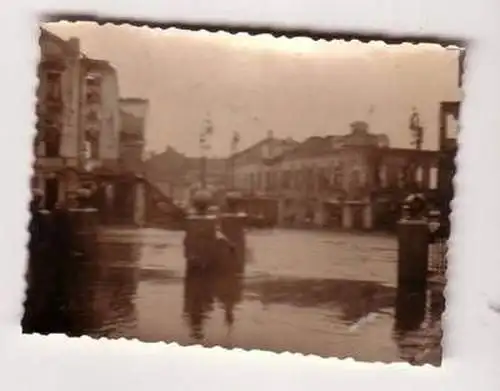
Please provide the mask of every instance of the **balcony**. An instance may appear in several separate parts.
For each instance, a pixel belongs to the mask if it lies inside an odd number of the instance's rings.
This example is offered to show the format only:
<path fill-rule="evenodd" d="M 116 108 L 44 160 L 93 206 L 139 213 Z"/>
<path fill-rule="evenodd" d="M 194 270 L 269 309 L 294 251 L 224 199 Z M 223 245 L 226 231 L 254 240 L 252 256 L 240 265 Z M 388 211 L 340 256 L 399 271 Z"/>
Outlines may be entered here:
<path fill-rule="evenodd" d="M 61 97 L 58 97 L 47 95 L 44 100 L 44 104 L 45 113 L 49 114 L 50 115 L 58 115 L 62 113 L 63 112 L 64 104 Z"/>
<path fill-rule="evenodd" d="M 99 91 L 91 90 L 86 92 L 86 103 L 90 105 L 99 104 L 101 103 L 101 98 L 100 93 Z"/>
<path fill-rule="evenodd" d="M 34 167 L 49 170 L 49 171 L 62 169 L 66 166 L 65 163 L 64 158 L 60 157 L 55 157 L 37 156 L 35 162 Z"/>
<path fill-rule="evenodd" d="M 86 114 L 85 119 L 87 123 L 94 124 L 98 123 L 100 118 L 99 119 L 99 114 L 97 110 L 91 110 Z"/>

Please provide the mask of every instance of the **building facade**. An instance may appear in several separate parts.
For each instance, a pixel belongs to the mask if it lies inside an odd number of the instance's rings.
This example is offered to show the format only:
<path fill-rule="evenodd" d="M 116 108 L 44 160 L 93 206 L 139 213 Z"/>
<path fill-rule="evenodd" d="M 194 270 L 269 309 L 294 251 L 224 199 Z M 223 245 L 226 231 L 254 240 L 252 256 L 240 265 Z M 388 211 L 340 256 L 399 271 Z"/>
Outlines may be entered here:
<path fill-rule="evenodd" d="M 80 141 L 85 152 L 86 168 L 90 170 L 101 167 L 116 170 L 118 161 L 120 156 L 119 143 L 120 132 L 122 128 L 119 103 L 119 88 L 116 70 L 106 61 L 84 58 L 82 64 L 81 84 L 82 88 L 81 123 L 82 129 Z"/>
<path fill-rule="evenodd" d="M 51 210 L 59 201 L 73 205 L 79 189 L 89 188 L 94 198 L 94 203 L 102 213 L 117 216 L 124 216 L 124 221 L 134 223 L 141 222 L 146 198 L 143 182 L 136 177 L 142 173 L 142 160 L 148 104 L 147 100 L 135 98 L 120 99 L 119 85 L 117 72 L 108 62 L 89 58 L 81 53 L 78 39 L 73 38 L 66 41 L 41 28 L 40 41 L 40 62 L 38 67 L 39 85 L 37 91 L 37 130 L 34 142 L 35 161 L 32 187 L 41 190 L 44 196 L 42 207 Z M 117 194 L 125 195 L 118 198 Z"/>
<path fill-rule="evenodd" d="M 137 98 L 120 98 L 119 103 L 121 126 L 119 137 L 119 147 L 120 165 L 121 169 L 127 172 L 142 173 L 143 169 L 142 165 L 144 152 L 146 123 L 149 106 L 149 100 Z"/>
<path fill-rule="evenodd" d="M 81 90 L 80 86 L 81 68 L 81 56 L 78 38 L 65 41 L 43 29 L 39 39 L 40 47 L 40 60 L 38 68 L 39 84 L 37 90 L 37 97 L 36 110 L 37 115 L 36 134 L 34 141 L 35 164 L 32 186 L 41 190 L 44 194 L 44 206 L 50 209 L 59 201 L 64 199 L 66 192 L 78 187 L 78 176 L 74 173 L 81 168 L 82 159 L 80 147 L 79 132 Z"/>
<path fill-rule="evenodd" d="M 75 196 L 76 191 L 87 183 L 102 168 L 116 172 L 119 158 L 119 134 L 121 127 L 120 121 L 118 79 L 115 69 L 107 62 L 88 58 L 80 52 L 79 40 L 74 38 L 65 41 L 42 28 L 40 38 L 40 62 L 38 68 L 39 84 L 37 92 L 37 130 L 35 140 L 35 161 L 33 185 L 44 193 L 44 207 L 51 210 L 57 202 L 66 201 Z"/>
<path fill-rule="evenodd" d="M 234 172 L 236 186 L 248 196 L 248 213 L 265 215 L 278 225 L 304 225 L 367 229 L 371 229 L 384 225 L 382 216 L 387 216 L 399 201 L 407 191 L 426 191 L 435 187 L 431 179 L 437 175 L 437 157 L 434 152 L 391 148 L 387 135 L 370 133 L 366 123 L 358 121 L 351 124 L 351 133 L 341 136 L 311 137 L 301 143 L 268 139 L 245 151 L 235 159 Z M 276 144 L 281 146 L 270 156 L 262 153 L 273 149 Z"/>
<path fill-rule="evenodd" d="M 201 158 L 187 156 L 175 150 L 174 148 L 167 146 L 163 152 L 154 155 L 147 159 L 144 164 L 144 171 L 147 178 L 167 196 L 171 198 L 176 204 L 183 205 L 189 205 L 193 192 L 200 188 L 201 184 L 202 162 Z M 224 158 L 207 158 L 205 163 L 206 165 L 205 175 L 206 185 L 216 192 L 225 188 L 228 180 L 228 161 Z"/>

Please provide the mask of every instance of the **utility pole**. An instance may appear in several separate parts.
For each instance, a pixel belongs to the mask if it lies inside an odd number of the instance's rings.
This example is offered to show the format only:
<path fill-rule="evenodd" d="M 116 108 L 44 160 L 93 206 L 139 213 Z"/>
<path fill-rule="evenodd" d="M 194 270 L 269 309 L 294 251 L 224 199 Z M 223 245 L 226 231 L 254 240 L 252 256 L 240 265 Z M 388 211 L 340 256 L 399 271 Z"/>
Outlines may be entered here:
<path fill-rule="evenodd" d="M 233 136 L 231 142 L 231 148 L 230 169 L 230 188 L 234 190 L 235 184 L 235 164 L 236 154 L 240 140 L 240 136 L 239 132 L 235 131 L 234 133 L 233 131 Z"/>
<path fill-rule="evenodd" d="M 201 167 L 200 168 L 200 181 L 202 189 L 206 189 L 207 183 L 206 184 L 207 168 L 207 152 L 211 149 L 210 138 L 213 134 L 213 125 L 209 117 L 205 120 L 204 127 L 200 135 L 200 139 L 199 139 L 201 155 L 200 162 Z"/>

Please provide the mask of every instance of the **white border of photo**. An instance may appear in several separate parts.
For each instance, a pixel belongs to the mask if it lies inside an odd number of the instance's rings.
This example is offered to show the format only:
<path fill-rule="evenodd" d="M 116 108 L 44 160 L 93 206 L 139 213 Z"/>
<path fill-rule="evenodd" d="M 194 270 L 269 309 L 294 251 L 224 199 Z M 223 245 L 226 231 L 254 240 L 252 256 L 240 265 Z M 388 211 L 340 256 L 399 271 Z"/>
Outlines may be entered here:
<path fill-rule="evenodd" d="M 2 57 L 0 64 L 2 123 L 0 134 L 1 158 L 0 170 L 4 183 L 1 190 L 0 249 L 0 357 L 2 389 L 50 390 L 61 389 L 81 390 L 196 389 L 238 390 L 271 389 L 379 389 L 500 390 L 500 379 L 497 368 L 500 361 L 500 254 L 496 246 L 500 230 L 500 174 L 500 112 L 496 95 L 500 90 L 500 26 L 497 22 L 500 6 L 497 0 L 456 1 L 346 0 L 296 0 L 292 1 L 250 0 L 201 1 L 129 0 L 103 2 L 99 0 L 19 0 L 5 4 L 0 16 Z M 246 26 L 306 29 L 333 32 L 421 36 L 457 37 L 469 42 L 464 86 L 465 98 L 462 111 L 458 173 L 455 180 L 457 198 L 453 202 L 453 227 L 445 325 L 444 358 L 442 368 L 412 367 L 406 364 L 357 363 L 352 360 L 325 359 L 297 354 L 238 350 L 226 351 L 221 348 L 182 347 L 167 343 L 144 344 L 138 341 L 78 339 L 55 336 L 46 337 L 21 335 L 20 324 L 25 285 L 24 279 L 28 219 L 29 177 L 33 160 L 31 142 L 34 132 L 34 93 L 37 81 L 34 72 L 38 57 L 38 22 L 44 13 L 93 13 L 102 18 L 111 17 L 168 22 Z"/>

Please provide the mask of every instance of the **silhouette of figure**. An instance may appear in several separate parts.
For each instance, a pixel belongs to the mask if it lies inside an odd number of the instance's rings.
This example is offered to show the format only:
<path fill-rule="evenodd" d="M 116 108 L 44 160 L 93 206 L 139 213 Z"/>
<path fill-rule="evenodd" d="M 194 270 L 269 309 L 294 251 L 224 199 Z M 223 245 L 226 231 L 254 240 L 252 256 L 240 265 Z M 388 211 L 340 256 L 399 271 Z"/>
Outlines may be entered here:
<path fill-rule="evenodd" d="M 415 363 L 415 357 L 418 353 L 420 347 L 413 342 L 413 335 L 419 331 L 425 318 L 426 308 L 426 289 L 421 287 L 419 288 L 403 286 L 399 286 L 397 290 L 396 304 L 395 308 L 396 312 L 395 317 L 394 330 L 393 334 L 401 353 L 401 357 L 411 363 Z"/>
<path fill-rule="evenodd" d="M 233 270 L 230 270 L 216 275 L 214 279 L 214 295 L 216 300 L 222 304 L 225 314 L 225 322 L 227 326 L 231 328 L 234 323 L 234 310 L 237 305 L 242 299 L 242 290 L 243 286 L 242 281 L 242 276 Z"/>
<path fill-rule="evenodd" d="M 228 327 L 232 326 L 234 322 L 234 309 L 241 300 L 242 294 L 242 276 L 241 269 L 234 258 L 235 254 L 233 249 L 226 241 L 221 239 L 217 253 L 218 259 L 213 264 L 211 268 L 202 273 L 197 270 L 192 271 L 188 269 L 184 283 L 184 316 L 187 320 L 190 328 L 190 336 L 197 341 L 201 341 L 204 339 L 203 326 L 205 320 L 213 310 L 215 301 L 221 303 L 225 312 L 225 322 Z"/>
<path fill-rule="evenodd" d="M 190 335 L 195 341 L 200 342 L 204 339 L 204 335 L 203 330 L 204 322 L 208 315 L 213 309 L 214 300 L 213 289 L 213 280 L 209 274 L 202 274 L 187 272 L 184 282 L 184 317 L 187 321 L 190 331 Z"/>

